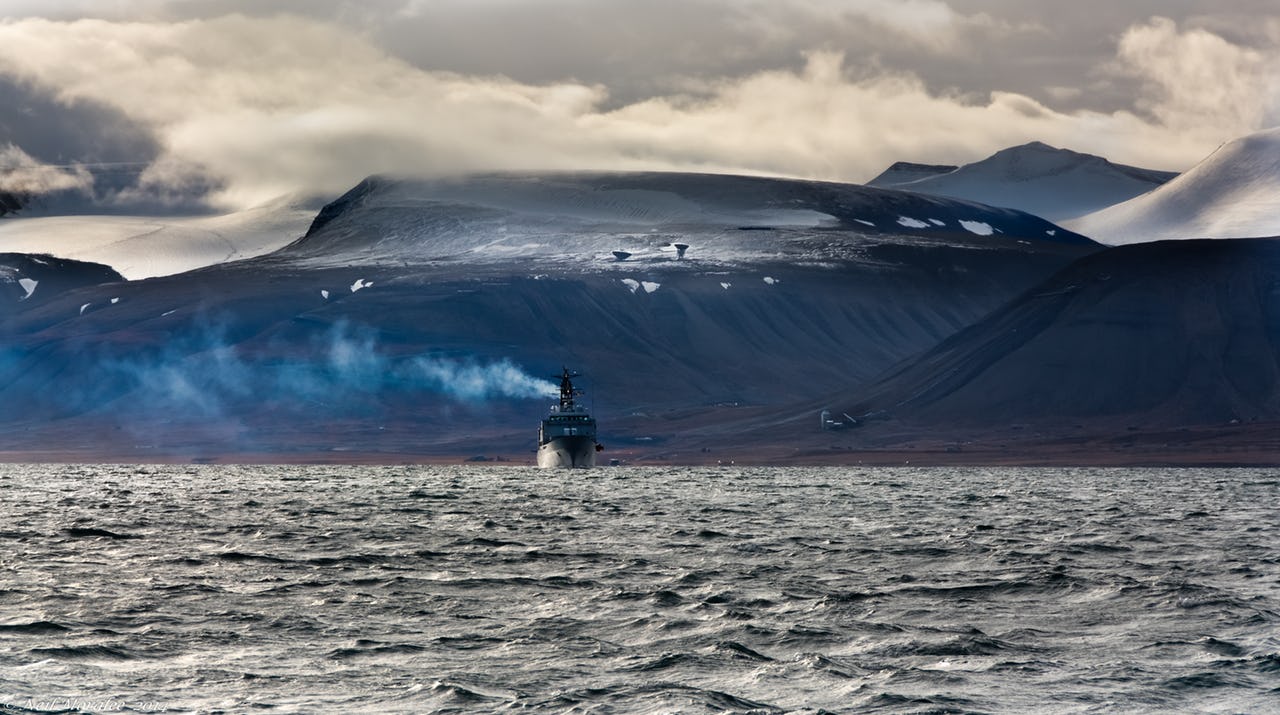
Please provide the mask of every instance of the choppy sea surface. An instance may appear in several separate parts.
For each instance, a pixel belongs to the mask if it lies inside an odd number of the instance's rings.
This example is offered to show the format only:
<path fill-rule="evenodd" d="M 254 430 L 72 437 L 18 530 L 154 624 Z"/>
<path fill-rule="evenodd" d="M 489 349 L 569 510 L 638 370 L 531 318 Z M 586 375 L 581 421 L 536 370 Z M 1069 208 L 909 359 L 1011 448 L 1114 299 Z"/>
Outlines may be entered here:
<path fill-rule="evenodd" d="M 0 465 L 0 712 L 200 712 L 897 713 L 1280 712 L 1280 470 L 605 468 L 574 472 L 492 467 L 169 467 Z"/>

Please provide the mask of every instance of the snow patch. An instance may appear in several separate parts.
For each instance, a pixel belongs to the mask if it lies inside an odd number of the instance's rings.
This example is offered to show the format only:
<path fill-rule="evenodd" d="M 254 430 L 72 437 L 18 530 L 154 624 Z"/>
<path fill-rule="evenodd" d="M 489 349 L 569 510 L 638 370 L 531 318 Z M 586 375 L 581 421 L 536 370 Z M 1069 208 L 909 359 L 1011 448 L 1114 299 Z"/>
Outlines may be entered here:
<path fill-rule="evenodd" d="M 1055 236 L 1057 232 L 1056 230 L 1046 230 L 1046 234 L 1050 236 Z"/>
<path fill-rule="evenodd" d="M 329 299 L 330 295 L 329 291 L 321 288 L 320 293 L 323 299 L 327 301 Z"/>
<path fill-rule="evenodd" d="M 356 280 L 350 287 L 350 292 L 355 293 L 365 288 L 372 287 L 374 283 L 366 281 L 362 278 Z"/>
<path fill-rule="evenodd" d="M 633 279 L 628 278 L 620 280 L 633 294 L 638 292 L 642 287 L 645 292 L 650 294 L 656 291 L 661 287 L 661 283 L 646 281 L 637 281 Z"/>
<path fill-rule="evenodd" d="M 865 220 L 861 219 L 854 219 L 855 222 L 863 224 L 870 227 L 875 227 L 876 224 L 870 221 Z"/>
<path fill-rule="evenodd" d="M 80 315 L 83 315 L 87 309 L 89 307 L 93 304 L 91 303 L 85 303 L 80 307 L 79 312 Z"/>
<path fill-rule="evenodd" d="M 988 236 L 994 234 L 994 230 L 987 222 L 960 220 L 959 222 L 962 227 L 972 233 L 983 236 Z"/>
<path fill-rule="evenodd" d="M 173 309 L 163 313 L 162 313 L 160 317 L 166 317 L 173 314 L 177 312 L 177 309 Z"/>
<path fill-rule="evenodd" d="M 728 290 L 732 285 L 732 283 L 728 282 L 721 282 L 719 285 L 723 288 L 721 289 Z"/>
<path fill-rule="evenodd" d="M 781 282 L 780 281 L 770 276 L 763 277 L 764 282 L 769 285 L 774 285 Z"/>
<path fill-rule="evenodd" d="M 918 229 L 929 228 L 930 224 L 924 221 L 909 217 L 904 216 L 900 216 L 897 221 L 897 223 L 905 227 Z"/>
<path fill-rule="evenodd" d="M 937 219 L 932 218 L 928 220 L 933 224 L 940 227 L 945 226 L 945 222 Z"/>
<path fill-rule="evenodd" d="M 20 300 L 27 300 L 33 293 L 38 285 L 38 281 L 28 278 L 20 278 L 18 281 L 19 285 L 27 292 Z"/>
<path fill-rule="evenodd" d="M 114 297 L 110 299 L 110 303 L 114 305 L 115 304 L 119 303 L 120 299 L 119 297 Z"/>

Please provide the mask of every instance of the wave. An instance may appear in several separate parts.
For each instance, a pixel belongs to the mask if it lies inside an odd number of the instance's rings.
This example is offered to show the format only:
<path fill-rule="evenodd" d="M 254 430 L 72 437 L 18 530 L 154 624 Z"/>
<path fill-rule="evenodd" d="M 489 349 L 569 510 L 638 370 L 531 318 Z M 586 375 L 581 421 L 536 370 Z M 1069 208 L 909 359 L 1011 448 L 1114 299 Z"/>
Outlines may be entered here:
<path fill-rule="evenodd" d="M 581 688 L 561 692 L 549 698 L 533 700 L 522 704 L 540 711 L 565 712 L 624 712 L 636 715 L 664 715 L 674 712 L 750 713 L 754 715 L 780 715 L 785 709 L 730 693 L 671 682 L 655 682 L 635 685 L 614 685 L 601 687 Z"/>
<path fill-rule="evenodd" d="M 352 554 L 347 555 L 315 557 L 304 560 L 303 563 L 318 566 L 367 566 L 385 563 L 391 557 L 383 554 Z"/>
<path fill-rule="evenodd" d="M 36 621 L 0 624 L 0 634 L 15 634 L 36 635 L 67 632 L 73 629 L 52 621 L 40 620 Z"/>
<path fill-rule="evenodd" d="M 124 648 L 106 645 L 88 645 L 80 646 L 39 647 L 31 649 L 27 652 L 36 657 L 69 660 L 109 660 L 118 661 L 133 660 L 137 657 Z"/>
<path fill-rule="evenodd" d="M 257 562 L 276 564 L 290 563 L 289 559 L 282 558 L 263 554 L 258 554 L 236 551 L 214 553 L 213 558 L 234 563 Z"/>
<path fill-rule="evenodd" d="M 490 548 L 498 548 L 510 546 L 521 547 L 527 546 L 527 544 L 517 541 L 494 539 L 486 537 L 476 537 L 476 538 L 459 541 L 454 544 L 456 546 L 478 546 Z"/>
<path fill-rule="evenodd" d="M 1246 688 L 1258 685 L 1250 675 L 1223 671 L 1201 671 L 1168 679 L 1163 682 L 1163 687 L 1174 692 L 1189 690 L 1202 690 L 1237 687 Z"/>
<path fill-rule="evenodd" d="M 403 643 L 388 644 L 371 641 L 358 641 L 354 647 L 336 649 L 327 654 L 328 659 L 343 660 L 355 658 L 391 656 L 396 655 L 414 655 L 427 651 L 426 647 L 420 645 Z"/>
<path fill-rule="evenodd" d="M 761 662 L 767 662 L 775 660 L 740 643 L 733 641 L 723 641 L 716 644 L 714 647 L 715 652 L 727 655 L 733 658 Z"/>
<path fill-rule="evenodd" d="M 458 636 L 442 636 L 431 641 L 437 645 L 454 650 L 468 651 L 484 649 L 509 643 L 508 639 L 472 634 L 467 634 Z"/>
<path fill-rule="evenodd" d="M 698 655 L 690 653 L 673 653 L 669 652 L 662 654 L 656 658 L 638 665 L 620 668 L 627 672 L 654 672 L 676 667 L 682 667 L 696 662 L 700 660 Z"/>
<path fill-rule="evenodd" d="M 912 641 L 908 643 L 893 644 L 872 649 L 870 653 L 879 657 L 894 658 L 917 656 L 945 657 L 968 656 L 988 656 L 1003 655 L 1015 652 L 1033 652 L 1039 649 L 1031 646 L 1021 645 L 977 632 L 939 641 Z"/>
<path fill-rule="evenodd" d="M 138 539 L 143 537 L 135 535 L 118 533 L 105 529 L 94 527 L 71 527 L 63 530 L 65 533 L 73 538 L 85 538 L 100 537 L 117 540 L 121 540 Z"/>
<path fill-rule="evenodd" d="M 943 695 L 921 696 L 909 696 L 892 693 L 879 693 L 858 707 L 860 712 L 895 712 L 962 713 L 987 710 L 981 704 L 969 699 Z"/>
<path fill-rule="evenodd" d="M 505 698 L 484 694 L 458 684 L 442 681 L 437 681 L 431 685 L 429 689 L 432 694 L 443 696 L 458 703 L 470 705 L 501 702 Z"/>
<path fill-rule="evenodd" d="M 1280 653 L 1268 653 L 1261 655 L 1255 656 L 1249 660 L 1249 663 L 1255 667 L 1259 672 L 1268 673 L 1280 673 Z"/>

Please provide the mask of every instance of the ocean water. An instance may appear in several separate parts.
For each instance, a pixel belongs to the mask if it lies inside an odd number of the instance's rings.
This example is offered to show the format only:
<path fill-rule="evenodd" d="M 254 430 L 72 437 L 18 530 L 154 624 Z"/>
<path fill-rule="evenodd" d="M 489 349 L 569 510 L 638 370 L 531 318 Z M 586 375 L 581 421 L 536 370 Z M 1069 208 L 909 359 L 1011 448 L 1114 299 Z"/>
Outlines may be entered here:
<path fill-rule="evenodd" d="M 9 466 L 0 467 L 0 712 L 711 713 L 900 713 L 1280 712 L 1280 470 L 605 468 L 571 473 L 495 467 Z"/>

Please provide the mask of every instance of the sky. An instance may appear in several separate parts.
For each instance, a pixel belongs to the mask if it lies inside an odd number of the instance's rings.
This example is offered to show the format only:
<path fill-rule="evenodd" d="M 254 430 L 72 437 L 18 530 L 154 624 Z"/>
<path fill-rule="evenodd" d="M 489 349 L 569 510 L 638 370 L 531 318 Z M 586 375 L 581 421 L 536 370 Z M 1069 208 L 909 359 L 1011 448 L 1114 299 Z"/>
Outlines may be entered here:
<path fill-rule="evenodd" d="M 145 162 L 144 189 L 161 197 L 199 192 L 220 209 L 246 208 L 289 194 L 336 195 L 371 173 L 444 174 L 488 170 L 655 169 L 769 174 L 853 182 L 868 181 L 896 160 L 966 164 L 1013 145 L 1037 141 L 1154 169 L 1185 170 L 1232 138 L 1280 124 L 1280 7 L 1271 0 L 604 0 L 0 0 L 0 162 L 5 184 L 90 181 L 75 165 L 108 162 Z"/>

